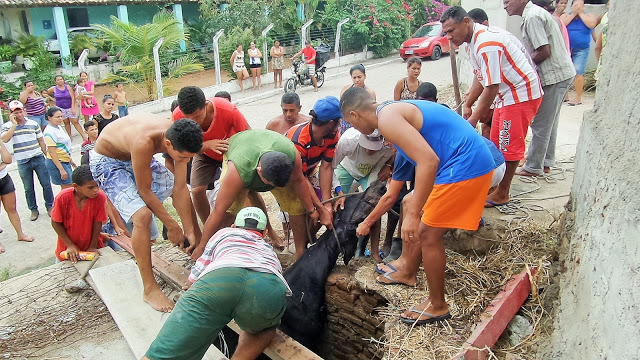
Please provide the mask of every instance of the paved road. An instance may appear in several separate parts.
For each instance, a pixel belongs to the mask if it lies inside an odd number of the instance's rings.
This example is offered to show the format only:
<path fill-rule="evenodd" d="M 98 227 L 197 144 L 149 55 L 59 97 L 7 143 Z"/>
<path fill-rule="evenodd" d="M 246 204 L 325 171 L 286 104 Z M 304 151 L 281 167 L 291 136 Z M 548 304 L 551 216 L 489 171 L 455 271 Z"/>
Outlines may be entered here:
<path fill-rule="evenodd" d="M 30 212 L 26 206 L 22 184 L 16 169 L 14 165 L 9 172 L 16 186 L 17 204 L 24 231 L 28 234 L 37 237 L 34 243 L 17 242 L 15 232 L 8 220 L 5 210 L 0 215 L 0 226 L 4 231 L 0 236 L 0 240 L 7 251 L 0 256 L 0 270 L 8 268 L 12 276 L 25 272 L 30 269 L 53 263 L 56 237 L 50 223 L 50 219 L 46 214 L 40 188 L 36 180 L 36 192 L 41 214 L 39 219 L 33 222 L 29 221 Z M 270 119 L 280 114 L 280 99 L 283 90 L 274 90 L 272 85 L 266 84 L 260 92 L 248 90 L 243 94 L 237 93 L 231 94 L 234 100 L 243 99 L 238 106 L 253 128 L 263 128 Z M 376 90 L 379 101 L 392 99 L 395 82 L 407 74 L 405 65 L 396 56 L 384 59 L 375 59 L 364 63 L 368 67 L 366 84 Z M 328 79 L 318 93 L 314 93 L 312 87 L 303 87 L 298 90 L 303 106 L 303 112 L 308 113 L 317 99 L 330 95 L 338 96 L 342 87 L 350 82 L 348 71 L 350 66 L 339 67 L 327 70 Z M 448 57 L 436 62 L 425 61 L 421 79 L 432 82 L 438 86 L 447 84 L 450 80 L 450 74 Z M 82 142 L 76 133 L 73 139 L 74 148 Z M 76 148 L 72 157 L 79 163 L 80 155 Z M 54 185 L 54 193 L 59 192 L 59 187 Z M 258 100 L 250 100 L 257 95 L 262 98 Z M 371 64 L 387 63 L 376 67 Z"/>

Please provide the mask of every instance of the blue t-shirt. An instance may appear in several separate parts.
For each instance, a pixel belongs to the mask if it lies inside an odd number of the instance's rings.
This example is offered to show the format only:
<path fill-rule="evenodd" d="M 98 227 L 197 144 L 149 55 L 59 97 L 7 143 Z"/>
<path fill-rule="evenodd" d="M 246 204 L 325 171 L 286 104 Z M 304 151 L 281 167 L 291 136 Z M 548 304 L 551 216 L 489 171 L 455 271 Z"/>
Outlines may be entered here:
<path fill-rule="evenodd" d="M 402 102 L 413 104 L 419 108 L 423 116 L 423 123 L 420 133 L 433 150 L 440 160 L 437 171 L 435 185 L 454 183 L 475 178 L 491 172 L 496 166 L 492 156 L 483 139 L 467 121 L 453 111 L 436 103 L 419 100 L 407 100 Z M 398 151 L 397 156 L 401 156 L 415 167 L 415 161 L 409 158 L 400 147 L 396 146 Z"/>
<path fill-rule="evenodd" d="M 415 173 L 415 165 L 410 162 L 404 157 L 397 153 L 395 158 L 392 179 L 398 181 L 414 181 Z"/>
<path fill-rule="evenodd" d="M 582 19 L 577 16 L 567 25 L 568 37 L 569 35 L 570 45 L 571 49 L 588 49 L 590 46 L 592 29 L 587 26 L 582 20 Z"/>

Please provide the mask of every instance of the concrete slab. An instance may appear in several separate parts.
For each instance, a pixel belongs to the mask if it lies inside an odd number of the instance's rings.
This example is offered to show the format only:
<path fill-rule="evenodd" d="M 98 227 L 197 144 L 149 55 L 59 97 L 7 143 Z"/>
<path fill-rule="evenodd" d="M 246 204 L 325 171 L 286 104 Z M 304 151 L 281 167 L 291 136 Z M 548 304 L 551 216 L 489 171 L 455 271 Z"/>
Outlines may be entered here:
<path fill-rule="evenodd" d="M 142 300 L 143 290 L 142 281 L 136 263 L 132 260 L 128 260 L 96 269 L 90 270 L 89 274 L 93 280 L 104 302 L 136 358 L 141 358 L 157 335 L 169 315 L 154 310 Z M 203 359 L 226 359 L 222 353 L 212 345 Z"/>

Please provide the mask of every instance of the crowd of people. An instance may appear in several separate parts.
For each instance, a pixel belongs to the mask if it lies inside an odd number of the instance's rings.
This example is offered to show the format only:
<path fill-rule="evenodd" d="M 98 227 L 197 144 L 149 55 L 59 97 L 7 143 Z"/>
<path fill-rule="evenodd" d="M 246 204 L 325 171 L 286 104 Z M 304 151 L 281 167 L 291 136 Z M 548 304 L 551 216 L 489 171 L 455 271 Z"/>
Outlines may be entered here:
<path fill-rule="evenodd" d="M 392 101 L 377 104 L 375 90 L 366 85 L 366 69 L 361 63 L 350 68 L 351 83 L 341 88 L 340 97 L 327 96 L 317 100 L 307 116 L 296 93 L 285 93 L 280 100 L 282 113 L 268 122 L 265 129 L 253 129 L 225 91 L 209 99 L 199 87 L 187 86 L 180 90 L 170 118 L 149 114 L 127 114 L 126 95 L 120 84 L 114 96 L 106 95 L 99 104 L 94 97 L 95 84 L 82 72 L 75 90 L 59 75 L 43 96 L 55 99 L 55 106 L 49 108 L 29 81 L 20 99 L 10 102 L 11 117 L 2 127 L 2 142 L 13 141 L 14 154 L 33 221 L 39 216 L 33 185 L 34 171 L 43 187 L 44 203 L 58 237 L 56 258 L 77 261 L 79 252 L 110 245 L 108 234 L 129 235 L 145 289 L 143 299 L 158 311 L 171 312 L 175 305 L 159 288 L 151 268 L 151 241 L 159 236 L 155 218 L 164 223 L 166 238 L 196 260 L 181 300 L 147 353 L 147 358 L 200 358 L 212 338 L 193 334 L 215 334 L 233 317 L 243 330 L 237 350 L 248 358 L 255 357 L 269 344 L 285 308 L 284 298 L 290 291 L 275 251 L 288 247 L 292 232 L 296 258 L 300 258 L 320 227 L 333 228 L 333 213 L 344 205 L 344 194 L 367 189 L 374 181 L 387 182 L 387 192 L 369 215 L 356 229 L 357 236 L 371 236 L 371 257 L 375 260 L 378 284 L 416 286 L 419 266 L 423 264 L 430 295 L 400 315 L 402 322 L 421 325 L 451 318 L 444 288 L 446 259 L 442 236 L 450 229 L 478 230 L 484 208 L 507 205 L 513 176 L 539 176 L 555 165 L 555 149 L 559 112 L 572 82 L 576 90 L 573 106 L 581 102 L 580 77 L 584 72 L 584 45 L 574 32 L 592 28 L 597 20 L 584 12 L 583 0 L 574 0 L 571 11 L 558 19 L 553 10 L 526 0 L 504 0 L 507 14 L 522 16 L 523 43 L 505 30 L 489 26 L 485 11 L 451 7 L 442 15 L 443 31 L 456 47 L 465 44 L 475 76 L 463 103 L 463 117 L 437 101 L 437 87 L 419 79 L 422 63 L 418 58 L 407 59 L 407 76 L 396 83 Z M 12 156 L 0 142 L 0 196 L 20 241 L 34 241 L 23 233 L 15 207 L 15 188 L 5 168 Z M 261 193 L 272 192 L 279 206 L 284 239 L 274 229 Z M 255 88 L 260 88 L 261 53 L 252 42 L 248 51 Z M 71 123 L 83 137 L 81 167 L 71 159 Z M 248 76 L 241 43 L 230 60 L 242 88 L 241 77 Z M 395 207 L 401 218 L 388 221 L 384 243 L 380 246 L 382 216 Z M 401 254 L 390 254 L 396 223 L 403 243 Z M 275 63 L 283 60 L 284 51 L 276 41 L 270 53 Z M 170 196 L 180 223 L 162 205 Z M 299 53 L 312 62 L 314 49 L 308 43 Z M 525 156 L 525 138 L 530 126 L 533 136 Z M 77 104 L 85 118 L 82 129 L 77 118 Z M 274 86 L 281 86 L 282 74 L 275 71 Z M 54 200 L 51 183 L 63 189 Z M 261 298 L 260 312 L 252 305 L 255 297 Z M 562 33 L 568 27 L 569 49 Z M 171 327 L 183 329 L 178 338 Z M 153 157 L 163 153 L 164 164 Z M 188 329 L 180 322 L 190 318 Z"/>

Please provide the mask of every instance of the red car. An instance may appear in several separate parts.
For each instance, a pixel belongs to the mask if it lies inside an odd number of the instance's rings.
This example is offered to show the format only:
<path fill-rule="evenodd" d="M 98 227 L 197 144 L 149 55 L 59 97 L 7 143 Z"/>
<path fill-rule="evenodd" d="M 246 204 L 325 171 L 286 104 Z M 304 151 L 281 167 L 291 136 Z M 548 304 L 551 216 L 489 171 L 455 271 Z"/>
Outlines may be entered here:
<path fill-rule="evenodd" d="M 449 42 L 446 36 L 442 36 L 442 24 L 439 22 L 431 22 L 421 26 L 409 39 L 402 43 L 402 47 L 400 50 L 400 56 L 405 60 L 413 56 L 422 58 L 429 57 L 433 60 L 437 60 L 441 57 L 442 53 L 448 53 L 450 50 Z"/>

